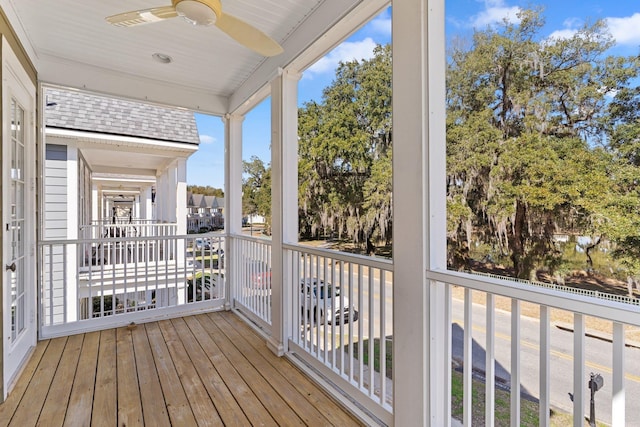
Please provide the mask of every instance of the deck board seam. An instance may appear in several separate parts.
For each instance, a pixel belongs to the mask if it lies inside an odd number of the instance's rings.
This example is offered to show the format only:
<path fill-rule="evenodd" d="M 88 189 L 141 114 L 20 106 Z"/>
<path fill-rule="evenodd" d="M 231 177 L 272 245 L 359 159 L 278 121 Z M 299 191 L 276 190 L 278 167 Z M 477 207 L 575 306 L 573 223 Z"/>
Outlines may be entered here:
<path fill-rule="evenodd" d="M 252 389 L 277 422 L 282 423 L 292 423 L 289 425 L 305 425 L 304 420 L 292 409 L 287 401 L 280 396 L 280 395 L 270 383 L 244 354 L 236 347 L 235 343 L 231 340 L 220 330 L 219 326 L 208 317 L 202 317 L 208 320 L 212 329 L 207 329 L 209 336 L 218 342 L 220 346 L 230 350 L 233 349 L 238 359 L 237 363 L 244 364 L 251 368 L 257 374 L 253 377 L 242 370 L 239 370 L 240 374 L 249 384 Z M 271 395 L 262 393 L 258 393 L 258 389 L 266 385 L 275 394 Z M 290 418 L 284 417 L 281 412 L 286 406 L 290 411 L 290 415 L 295 416 Z M 213 333 L 215 329 L 218 333 Z M 225 355 L 228 352 L 224 351 Z"/>
<path fill-rule="evenodd" d="M 244 416 L 250 421 L 254 418 L 254 411 L 250 411 L 247 407 L 249 403 L 239 400 L 238 396 L 243 391 L 239 389 L 229 382 L 233 379 L 241 383 L 246 392 L 251 394 L 252 400 L 260 406 L 256 409 L 264 414 L 277 426 L 277 421 L 265 406 L 253 389 L 242 376 L 228 355 L 224 353 L 218 345 L 207 332 L 207 328 L 194 316 L 189 318 L 185 323 L 195 338 L 199 345 L 204 351 L 208 359 L 227 389 L 231 392 L 231 395 L 243 412 Z M 219 357 L 224 359 L 223 364 L 228 364 L 230 369 L 226 371 L 220 368 L 212 357 Z M 203 335 L 197 334 L 194 328 L 196 327 L 202 329 Z M 213 352 L 208 351 L 211 345 Z M 205 347 L 207 341 L 210 345 Z M 260 420 L 265 423 L 267 419 Z"/>

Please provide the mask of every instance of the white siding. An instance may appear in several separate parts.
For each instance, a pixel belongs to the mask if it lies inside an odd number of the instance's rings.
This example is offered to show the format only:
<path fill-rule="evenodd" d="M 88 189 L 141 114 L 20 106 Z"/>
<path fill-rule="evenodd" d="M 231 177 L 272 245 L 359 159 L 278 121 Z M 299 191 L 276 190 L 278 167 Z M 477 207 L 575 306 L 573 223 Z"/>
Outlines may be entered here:
<path fill-rule="evenodd" d="M 66 146 L 62 145 L 47 144 L 46 149 L 44 186 L 45 197 L 44 228 L 44 239 L 63 239 L 67 237 L 67 171 L 66 158 L 67 160 Z"/>
<path fill-rule="evenodd" d="M 46 144 L 44 187 L 44 228 L 43 235 L 44 239 L 67 239 L 67 149 L 66 145 Z M 65 321 L 63 317 L 65 297 L 64 287 L 65 277 L 62 247 L 58 247 L 53 254 L 44 254 L 44 264 L 43 273 L 45 286 L 43 288 L 43 304 L 47 312 L 52 313 L 52 317 L 44 320 L 45 324 Z M 50 283 L 58 283 L 58 287 L 52 288 Z"/>

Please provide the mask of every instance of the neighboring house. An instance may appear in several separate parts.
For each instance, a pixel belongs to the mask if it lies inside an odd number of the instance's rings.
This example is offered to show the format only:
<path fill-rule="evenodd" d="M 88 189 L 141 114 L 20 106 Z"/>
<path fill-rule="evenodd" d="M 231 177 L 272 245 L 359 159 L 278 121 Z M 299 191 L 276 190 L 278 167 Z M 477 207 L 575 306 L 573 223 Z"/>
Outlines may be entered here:
<path fill-rule="evenodd" d="M 66 197 L 66 210 L 71 218 L 77 209 L 79 227 L 98 222 L 126 221 L 130 219 L 177 223 L 180 230 L 185 230 L 183 207 L 174 207 L 172 201 L 183 199 L 186 190 L 184 176 L 186 172 L 186 159 L 198 149 L 199 139 L 194 116 L 191 112 L 74 91 L 47 88 L 45 94 L 47 101 L 45 134 L 46 138 L 45 193 L 45 236 L 56 235 L 55 227 L 68 229 L 67 237 L 73 237 L 73 228 L 69 228 L 64 220 L 58 223 L 53 212 Z"/>
<path fill-rule="evenodd" d="M 215 230 L 224 228 L 224 198 L 213 196 L 207 196 L 200 194 L 194 194 L 188 191 L 187 196 L 187 232 L 197 232 L 203 229 Z"/>
<path fill-rule="evenodd" d="M 253 215 L 249 215 L 244 218 L 243 217 L 243 223 L 250 224 L 264 224 L 266 220 L 264 216 L 256 214 L 251 214 Z"/>
<path fill-rule="evenodd" d="M 151 236 L 168 232 L 184 234 L 186 227 L 186 209 L 175 201 L 183 199 L 186 189 L 186 159 L 197 150 L 199 141 L 194 115 L 190 111 L 173 109 L 75 91 L 48 88 L 44 91 L 47 102 L 45 114 L 45 139 L 43 239 L 97 239 L 105 237 L 122 237 Z M 110 254 L 108 243 L 82 245 L 79 254 L 69 254 L 73 261 L 76 256 L 81 269 L 79 275 L 69 275 L 67 281 L 46 292 L 46 307 L 62 305 L 67 290 L 77 286 L 80 300 L 79 312 L 67 312 L 67 318 L 85 318 L 89 316 L 91 300 L 108 294 L 91 290 L 101 286 L 101 281 L 93 279 L 91 285 L 83 286 L 83 270 L 101 263 Z M 148 286 L 144 292 L 131 292 L 112 290 L 109 294 L 138 305 L 154 300 L 157 306 L 162 301 L 168 304 L 177 299 L 176 288 L 156 291 L 154 286 Z M 58 317 L 54 316 L 49 323 L 55 323 Z"/>

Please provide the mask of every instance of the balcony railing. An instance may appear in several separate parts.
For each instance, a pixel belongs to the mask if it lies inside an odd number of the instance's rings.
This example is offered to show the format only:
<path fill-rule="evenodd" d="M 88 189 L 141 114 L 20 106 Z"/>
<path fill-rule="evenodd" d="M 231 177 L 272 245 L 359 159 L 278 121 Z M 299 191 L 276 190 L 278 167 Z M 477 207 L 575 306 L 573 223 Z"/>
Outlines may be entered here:
<path fill-rule="evenodd" d="M 187 306 L 202 307 L 206 301 L 213 301 L 215 305 L 223 306 L 226 294 L 224 272 L 224 238 L 220 236 L 207 240 L 186 236 L 157 236 L 115 237 L 69 240 L 48 240 L 40 243 L 41 275 L 41 329 L 43 337 L 55 336 L 73 331 L 87 331 L 120 324 L 125 320 L 134 321 L 185 311 Z"/>
<path fill-rule="evenodd" d="M 393 406 L 392 368 L 386 364 L 392 360 L 393 311 L 392 302 L 393 265 L 390 261 L 295 245 L 286 245 L 285 251 L 288 267 L 285 273 L 292 293 L 292 317 L 289 348 L 345 390 L 357 401 L 380 419 L 391 425 Z"/>
<path fill-rule="evenodd" d="M 452 395 L 451 377 L 462 371 L 462 413 L 457 415 L 468 426 L 479 416 L 489 425 L 497 424 L 495 408 L 499 403 L 496 390 L 507 389 L 510 425 L 521 425 L 523 401 L 536 401 L 540 425 L 548 425 L 552 408 L 572 413 L 577 426 L 589 412 L 589 374 L 601 373 L 605 384 L 595 404 L 598 420 L 623 426 L 640 417 L 637 404 L 626 396 L 640 396 L 640 366 L 637 350 L 629 346 L 624 334 L 640 328 L 640 312 L 637 305 L 566 292 L 506 279 L 448 271 L 426 272 L 431 287 L 442 287 L 446 327 L 439 331 L 451 345 L 441 349 L 445 382 L 433 382 L 433 393 Z M 152 319 L 231 307 L 240 310 L 269 334 L 272 326 L 272 243 L 268 240 L 245 236 L 207 237 L 189 235 L 86 239 L 41 242 L 41 330 L 44 338 Z M 393 265 L 391 261 L 296 245 L 283 245 L 283 287 L 288 303 L 282 317 L 287 325 L 287 346 L 289 353 L 329 380 L 385 424 L 393 422 Z M 609 322 L 609 333 L 595 341 L 591 325 L 593 320 Z M 482 386 L 485 402 L 475 405 L 470 397 Z M 444 399 L 444 413 L 451 417 L 451 399 Z M 105 255 L 94 258 L 92 249 L 103 246 Z M 567 319 L 561 326 L 554 317 L 561 311 Z"/>
<path fill-rule="evenodd" d="M 640 313 L 636 305 L 595 298 L 500 278 L 446 271 L 427 273 L 433 285 L 445 286 L 447 323 L 454 328 L 444 332 L 455 342 L 463 342 L 460 349 L 442 349 L 448 353 L 445 359 L 454 361 L 460 367 L 463 377 L 462 405 L 464 425 L 471 425 L 474 419 L 484 419 L 486 425 L 496 425 L 497 389 L 509 390 L 510 425 L 521 425 L 524 400 L 537 402 L 539 425 L 550 425 L 551 410 L 569 412 L 575 426 L 581 426 L 590 416 L 590 374 L 603 376 L 605 387 L 597 392 L 594 408 L 598 421 L 617 426 L 637 425 L 638 406 L 626 396 L 637 396 L 640 392 L 640 365 L 633 342 L 626 339 L 626 334 L 640 328 Z M 480 387 L 484 388 L 484 402 L 474 403 L 471 396 Z M 473 384 L 478 375 L 483 379 L 484 385 Z M 452 373 L 451 365 L 447 364 L 449 380 Z"/>
<path fill-rule="evenodd" d="M 167 223 L 147 222 L 144 220 L 134 220 L 134 222 L 128 223 L 98 223 L 89 225 L 81 226 L 79 237 L 86 239 L 98 239 L 108 237 L 114 238 L 129 237 L 142 237 L 171 236 L 176 235 L 177 228 L 176 224 Z"/>
<path fill-rule="evenodd" d="M 230 260 L 236 272 L 232 289 L 232 294 L 236 307 L 242 308 L 244 312 L 256 322 L 267 328 L 271 325 L 271 242 L 265 239 L 236 236 L 233 240 L 233 256 Z"/>

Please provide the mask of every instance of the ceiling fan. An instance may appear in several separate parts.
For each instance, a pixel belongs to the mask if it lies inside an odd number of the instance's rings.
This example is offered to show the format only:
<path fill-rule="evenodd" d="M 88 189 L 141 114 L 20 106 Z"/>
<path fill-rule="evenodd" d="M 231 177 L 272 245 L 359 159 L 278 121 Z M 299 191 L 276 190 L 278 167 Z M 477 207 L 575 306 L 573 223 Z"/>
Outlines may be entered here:
<path fill-rule="evenodd" d="M 106 17 L 107 22 L 115 26 L 126 27 L 155 22 L 179 16 L 183 18 L 193 25 L 214 25 L 238 42 L 244 46 L 264 56 L 276 56 L 284 51 L 278 43 L 261 31 L 247 23 L 231 15 L 223 14 L 220 0 L 171 0 L 172 5 L 127 12 Z"/>

